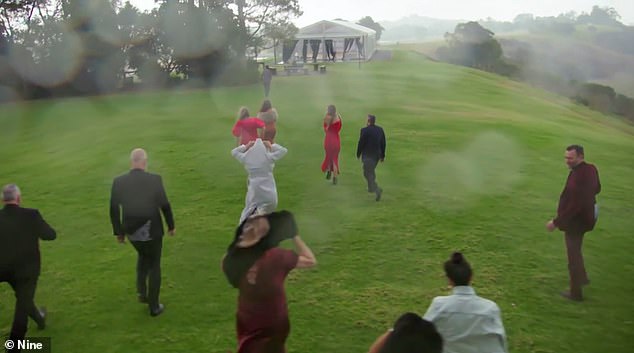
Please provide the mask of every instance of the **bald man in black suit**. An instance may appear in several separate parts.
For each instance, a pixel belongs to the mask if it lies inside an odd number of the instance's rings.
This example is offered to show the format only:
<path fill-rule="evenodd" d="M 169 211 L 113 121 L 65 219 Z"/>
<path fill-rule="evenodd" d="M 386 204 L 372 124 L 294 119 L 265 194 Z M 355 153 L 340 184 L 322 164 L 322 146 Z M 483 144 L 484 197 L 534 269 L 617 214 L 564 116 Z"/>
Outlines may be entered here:
<path fill-rule="evenodd" d="M 168 226 L 169 235 L 175 235 L 175 226 L 171 207 L 162 182 L 162 178 L 158 175 L 146 172 L 147 166 L 147 154 L 143 149 L 137 148 L 131 152 L 131 171 L 114 179 L 112 187 L 110 205 L 110 214 L 113 231 L 120 243 L 124 243 L 126 235 L 138 253 L 137 268 L 137 282 L 138 300 L 143 303 L 148 303 L 151 316 L 158 316 L 163 312 L 164 306 L 158 302 L 161 282 L 161 265 L 162 241 L 164 233 L 161 210 Z"/>

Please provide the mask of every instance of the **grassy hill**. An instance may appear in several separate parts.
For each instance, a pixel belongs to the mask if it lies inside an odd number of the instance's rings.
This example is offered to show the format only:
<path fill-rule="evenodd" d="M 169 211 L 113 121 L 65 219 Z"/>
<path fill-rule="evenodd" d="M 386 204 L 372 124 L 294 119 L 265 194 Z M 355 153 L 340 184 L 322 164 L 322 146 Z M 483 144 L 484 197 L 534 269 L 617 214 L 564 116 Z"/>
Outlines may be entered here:
<path fill-rule="evenodd" d="M 479 71 L 427 61 L 417 54 L 398 51 L 392 61 L 329 66 L 327 75 L 275 77 L 271 99 L 279 111 L 278 142 L 289 148 L 289 154 L 276 165 L 280 209 L 295 211 L 301 234 L 320 260 L 317 270 L 292 273 L 287 283 L 292 329 L 288 344 L 289 352 L 363 352 L 405 310 L 423 314 L 434 296 L 448 293 L 441 265 L 452 250 L 463 250 L 475 269 L 474 285 L 479 294 L 496 301 L 502 310 L 512 352 L 571 353 L 630 352 L 634 312 L 631 251 L 634 162 L 634 128 L 614 118 L 604 116 L 537 89 Z M 235 311 L 237 294 L 226 281 L 218 265 L 242 210 L 245 190 L 245 171 L 228 153 L 236 141 L 229 133 L 239 106 L 246 105 L 256 111 L 262 95 L 261 85 L 247 87 L 21 103 L 0 106 L 0 184 L 15 182 L 21 185 L 25 207 L 37 207 L 58 232 L 58 240 L 41 244 L 44 265 L 35 301 L 49 308 L 49 328 L 39 333 L 30 322 L 30 334 L 52 337 L 54 351 L 68 353 L 101 352 L 224 352 L 235 349 Z M 148 149 L 150 170 L 162 174 L 176 217 L 177 235 L 164 241 L 162 301 L 167 311 L 159 318 L 149 318 L 146 308 L 136 302 L 134 283 L 135 254 L 131 246 L 116 244 L 109 225 L 108 202 L 112 177 L 127 171 L 129 151 L 138 145 Z M 601 221 L 585 242 L 586 265 L 592 282 L 585 303 L 571 303 L 557 296 L 568 285 L 563 235 L 546 233 L 544 225 L 554 212 L 567 172 L 562 158 L 566 144 L 583 143 L 589 160 L 598 166 L 602 180 Z M 378 203 L 366 192 L 360 164 L 355 158 L 356 140 L 368 112 L 376 115 L 388 138 L 387 159 L 376 171 L 385 197 Z M 319 169 L 323 156 L 321 121 L 327 104 L 335 104 L 343 117 L 341 161 L 342 174 L 338 186 L 327 183 Z M 0 334 L 9 331 L 13 302 L 11 289 L 3 284 L 0 288 Z"/>

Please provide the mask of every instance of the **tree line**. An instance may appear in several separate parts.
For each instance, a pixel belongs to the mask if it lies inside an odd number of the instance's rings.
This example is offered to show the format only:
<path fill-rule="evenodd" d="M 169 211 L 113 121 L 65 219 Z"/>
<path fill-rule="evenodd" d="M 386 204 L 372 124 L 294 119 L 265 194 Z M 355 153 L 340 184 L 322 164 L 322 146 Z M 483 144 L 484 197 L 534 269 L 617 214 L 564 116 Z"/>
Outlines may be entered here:
<path fill-rule="evenodd" d="M 181 85 L 207 86 L 214 84 L 238 84 L 257 81 L 258 73 L 254 59 L 259 51 L 294 35 L 297 29 L 289 20 L 302 14 L 297 0 L 157 0 L 158 8 L 143 13 L 126 1 L 123 5 L 117 0 L 0 0 L 0 92 L 12 92 L 15 98 L 25 99 L 74 95 L 92 95 L 134 88 L 138 81 L 141 88 L 159 88 Z"/>

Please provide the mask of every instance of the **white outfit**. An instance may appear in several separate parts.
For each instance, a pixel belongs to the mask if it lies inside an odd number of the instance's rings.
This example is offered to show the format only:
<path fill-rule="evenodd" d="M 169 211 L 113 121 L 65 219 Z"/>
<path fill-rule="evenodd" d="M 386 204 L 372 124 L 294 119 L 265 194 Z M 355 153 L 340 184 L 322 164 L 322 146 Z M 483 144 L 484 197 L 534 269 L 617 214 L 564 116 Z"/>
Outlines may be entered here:
<path fill-rule="evenodd" d="M 435 297 L 423 318 L 434 323 L 444 342 L 443 353 L 507 353 L 508 351 L 506 335 L 498 305 L 493 301 L 477 296 L 474 289 L 469 286 L 455 286 L 452 295 Z"/>
<path fill-rule="evenodd" d="M 276 210 L 278 199 L 276 185 L 273 173 L 275 162 L 285 156 L 288 150 L 279 144 L 273 144 L 269 152 L 261 139 L 257 138 L 253 146 L 248 151 L 245 145 L 238 146 L 231 151 L 233 157 L 242 163 L 248 173 L 247 188 L 247 192 L 245 200 L 245 207 L 241 215 L 239 224 L 241 223 L 254 211 L 259 214 L 267 214 Z"/>

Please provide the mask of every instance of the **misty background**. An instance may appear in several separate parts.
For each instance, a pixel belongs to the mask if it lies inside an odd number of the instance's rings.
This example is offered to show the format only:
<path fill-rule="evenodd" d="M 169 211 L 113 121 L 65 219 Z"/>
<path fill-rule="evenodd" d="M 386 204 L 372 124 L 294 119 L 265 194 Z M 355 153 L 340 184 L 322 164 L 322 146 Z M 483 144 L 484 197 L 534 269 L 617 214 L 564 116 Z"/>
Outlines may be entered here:
<path fill-rule="evenodd" d="M 122 2 L 118 0 L 0 0 L 0 101 L 84 95 L 90 96 L 128 90 L 208 87 L 216 85 L 242 85 L 258 82 L 264 65 L 284 65 L 280 61 L 286 43 L 291 42 L 300 29 L 299 24 L 311 18 L 347 20 L 375 30 L 380 50 L 403 49 L 419 52 L 429 59 L 483 70 L 535 85 L 605 113 L 619 115 L 634 120 L 634 27 L 627 25 L 617 7 L 594 5 L 580 10 L 581 2 L 577 2 L 568 10 L 547 16 L 524 12 L 515 14 L 508 20 L 493 19 L 507 17 L 513 9 L 531 8 L 549 12 L 566 5 L 565 1 L 553 6 L 540 1 L 528 3 L 491 1 L 473 4 L 451 1 L 424 9 L 426 2 L 400 1 L 396 7 L 382 2 L 353 1 L 336 6 L 327 1 L 300 0 L 138 0 Z M 397 16 L 404 11 L 458 16 L 468 10 L 472 11 L 471 18 L 479 14 L 492 14 L 479 20 L 444 19 L 413 15 L 390 21 L 378 21 L 370 15 L 381 11 L 382 16 Z M 633 4 L 617 1 L 628 15 L 632 19 Z M 367 15 L 350 18 L 366 11 Z"/>

